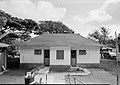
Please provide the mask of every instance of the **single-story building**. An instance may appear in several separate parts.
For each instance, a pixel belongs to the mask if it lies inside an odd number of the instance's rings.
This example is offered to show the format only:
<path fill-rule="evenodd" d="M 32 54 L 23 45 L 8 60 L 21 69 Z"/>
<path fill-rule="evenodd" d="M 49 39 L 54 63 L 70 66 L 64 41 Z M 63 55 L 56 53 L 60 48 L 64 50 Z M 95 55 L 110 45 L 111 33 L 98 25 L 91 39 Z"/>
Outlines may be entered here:
<path fill-rule="evenodd" d="M 67 70 L 72 66 L 76 66 L 80 64 L 96 64 L 100 63 L 100 47 L 104 46 L 102 45 L 84 37 L 78 34 L 43 34 L 41 35 L 36 37 L 31 39 L 31 40 L 21 43 L 17 46 L 20 46 L 20 64 L 22 68 L 27 68 L 29 66 L 39 65 L 41 64 L 45 66 L 49 66 L 51 70 L 55 69 L 55 68 L 60 70 L 62 69 Z"/>
<path fill-rule="evenodd" d="M 5 69 L 6 71 L 7 65 L 7 54 L 6 51 L 7 53 L 6 49 L 9 45 L 1 43 L 0 44 L 0 72 L 4 71 Z"/>

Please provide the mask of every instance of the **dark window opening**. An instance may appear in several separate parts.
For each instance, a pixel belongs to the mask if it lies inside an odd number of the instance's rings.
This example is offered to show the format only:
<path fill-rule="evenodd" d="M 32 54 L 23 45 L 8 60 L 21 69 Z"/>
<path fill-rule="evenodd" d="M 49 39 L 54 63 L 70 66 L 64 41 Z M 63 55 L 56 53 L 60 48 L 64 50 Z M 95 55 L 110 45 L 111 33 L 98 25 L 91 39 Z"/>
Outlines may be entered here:
<path fill-rule="evenodd" d="M 79 50 L 79 55 L 86 55 L 87 54 L 86 50 Z"/>
<path fill-rule="evenodd" d="M 41 49 L 35 49 L 34 51 L 34 55 L 41 55 L 42 53 Z"/>
<path fill-rule="evenodd" d="M 64 50 L 58 50 L 55 52 L 57 52 L 56 56 L 57 54 L 57 59 L 64 59 Z"/>

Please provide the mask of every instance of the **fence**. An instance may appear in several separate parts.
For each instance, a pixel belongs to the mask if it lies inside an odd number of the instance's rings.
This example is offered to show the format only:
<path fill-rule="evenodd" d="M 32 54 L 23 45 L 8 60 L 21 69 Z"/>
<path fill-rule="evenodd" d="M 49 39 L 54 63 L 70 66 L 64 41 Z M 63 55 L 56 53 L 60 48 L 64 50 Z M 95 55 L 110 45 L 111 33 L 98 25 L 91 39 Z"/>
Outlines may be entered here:
<path fill-rule="evenodd" d="M 69 74 L 68 73 L 68 78 L 69 84 L 85 84 L 83 82 L 73 76 Z"/>

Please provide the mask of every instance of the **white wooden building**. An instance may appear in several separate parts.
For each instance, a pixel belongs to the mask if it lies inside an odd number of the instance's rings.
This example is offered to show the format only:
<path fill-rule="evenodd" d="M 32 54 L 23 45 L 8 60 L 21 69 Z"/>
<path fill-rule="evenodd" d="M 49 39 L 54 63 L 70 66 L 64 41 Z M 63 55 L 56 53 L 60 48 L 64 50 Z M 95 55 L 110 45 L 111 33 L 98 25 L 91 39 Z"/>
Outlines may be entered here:
<path fill-rule="evenodd" d="M 84 37 L 80 35 L 76 34 L 43 34 L 41 35 L 31 39 L 30 41 L 27 41 L 19 44 L 18 46 L 20 46 L 20 61 L 21 67 L 25 67 L 26 68 L 30 66 L 39 65 L 49 66 L 51 70 L 55 69 L 59 69 L 63 68 L 65 70 L 66 68 L 66 70 L 70 68 L 70 66 L 76 66 L 80 64 L 99 64 L 100 62 L 100 47 L 104 46 L 102 45 Z"/>

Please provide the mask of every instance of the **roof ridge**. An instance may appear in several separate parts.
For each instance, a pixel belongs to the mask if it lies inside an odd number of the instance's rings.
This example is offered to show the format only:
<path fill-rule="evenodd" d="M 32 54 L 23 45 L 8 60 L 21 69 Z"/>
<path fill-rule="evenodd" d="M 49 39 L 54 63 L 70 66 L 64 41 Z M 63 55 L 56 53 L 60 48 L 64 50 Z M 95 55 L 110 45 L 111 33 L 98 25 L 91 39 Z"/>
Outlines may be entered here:
<path fill-rule="evenodd" d="M 57 37 L 63 41 L 68 43 L 72 45 L 74 45 L 74 44 L 67 41 L 58 36 Z M 57 40 L 58 40 L 58 39 L 57 38 Z"/>

